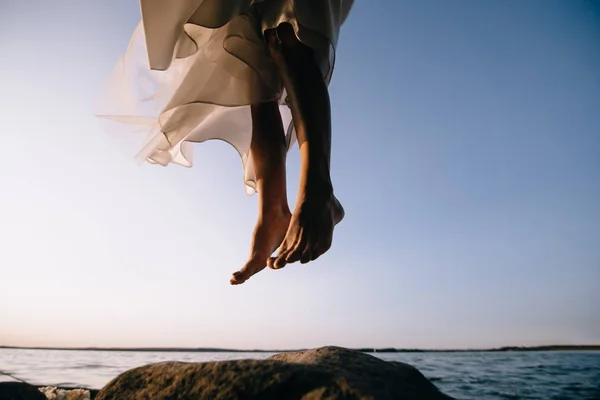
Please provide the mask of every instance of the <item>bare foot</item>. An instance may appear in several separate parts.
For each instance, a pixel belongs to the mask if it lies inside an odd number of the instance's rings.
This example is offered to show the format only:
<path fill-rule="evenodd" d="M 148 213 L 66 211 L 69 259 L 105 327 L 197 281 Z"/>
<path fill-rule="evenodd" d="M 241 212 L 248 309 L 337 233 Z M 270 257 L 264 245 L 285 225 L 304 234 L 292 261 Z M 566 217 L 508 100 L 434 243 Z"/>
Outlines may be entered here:
<path fill-rule="evenodd" d="M 291 220 L 287 233 L 277 256 L 269 258 L 268 267 L 275 269 L 281 269 L 287 264 L 299 261 L 303 264 L 315 260 L 327 251 L 331 246 L 334 228 L 344 217 L 344 210 L 337 198 L 333 194 L 327 199 L 319 201 L 306 195 L 306 199 L 297 205 Z"/>
<path fill-rule="evenodd" d="M 253 275 L 264 269 L 267 265 L 267 261 L 272 254 L 281 244 L 284 238 L 290 222 L 291 214 L 289 210 L 283 211 L 269 212 L 259 218 L 255 227 L 252 239 L 251 253 L 245 265 L 238 271 L 234 273 L 230 281 L 231 285 L 238 285 L 243 283 Z"/>

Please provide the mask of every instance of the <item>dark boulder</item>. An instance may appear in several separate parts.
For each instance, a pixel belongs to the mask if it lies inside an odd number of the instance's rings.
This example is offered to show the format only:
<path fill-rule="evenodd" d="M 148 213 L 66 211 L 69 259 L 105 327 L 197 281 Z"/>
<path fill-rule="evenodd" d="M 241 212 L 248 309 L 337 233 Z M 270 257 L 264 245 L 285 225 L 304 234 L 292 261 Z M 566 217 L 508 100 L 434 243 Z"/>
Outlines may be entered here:
<path fill-rule="evenodd" d="M 97 400 L 186 399 L 297 399 L 309 400 L 326 399 L 330 400 L 347 399 L 447 400 L 451 398 L 443 394 L 414 367 L 401 363 L 390 363 L 364 353 L 337 347 L 325 347 L 296 353 L 282 353 L 265 360 L 244 360 L 198 363 L 166 362 L 148 365 L 127 371 L 111 381 L 98 394 Z"/>
<path fill-rule="evenodd" d="M 41 393 L 36 387 L 22 382 L 0 382 L 0 400 L 47 400 L 46 396 Z"/>

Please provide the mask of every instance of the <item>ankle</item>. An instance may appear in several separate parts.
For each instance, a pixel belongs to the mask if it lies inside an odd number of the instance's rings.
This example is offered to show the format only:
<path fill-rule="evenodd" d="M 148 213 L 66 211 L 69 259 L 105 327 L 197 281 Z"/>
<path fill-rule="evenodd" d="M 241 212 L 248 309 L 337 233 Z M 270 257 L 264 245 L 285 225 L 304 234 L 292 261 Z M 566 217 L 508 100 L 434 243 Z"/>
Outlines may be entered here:
<path fill-rule="evenodd" d="M 319 204 L 329 202 L 334 199 L 333 187 L 330 180 L 320 178 L 312 180 L 308 179 L 306 183 L 298 193 L 297 204 L 306 203 Z"/>
<path fill-rule="evenodd" d="M 287 203 L 283 204 L 264 204 L 260 206 L 259 211 L 259 219 L 268 219 L 287 218 L 291 216 L 291 212 Z"/>

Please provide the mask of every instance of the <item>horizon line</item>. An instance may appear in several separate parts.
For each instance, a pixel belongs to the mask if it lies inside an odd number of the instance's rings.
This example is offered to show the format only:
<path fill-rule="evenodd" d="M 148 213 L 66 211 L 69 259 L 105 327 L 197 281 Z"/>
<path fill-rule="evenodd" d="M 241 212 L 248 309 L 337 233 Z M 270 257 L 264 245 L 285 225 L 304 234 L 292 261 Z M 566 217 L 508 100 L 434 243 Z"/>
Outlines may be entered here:
<path fill-rule="evenodd" d="M 305 348 L 299 349 L 235 349 L 223 348 L 201 347 L 194 348 L 188 347 L 95 347 L 91 346 L 79 347 L 11 346 L 6 346 L 0 345 L 0 349 L 35 350 L 72 351 L 105 351 L 138 352 L 218 352 L 241 353 L 284 353 L 305 351 L 310 349 Z M 506 346 L 491 348 L 438 349 L 406 348 L 382 347 L 383 348 L 369 347 L 349 348 L 352 350 L 369 353 L 387 353 L 410 352 L 491 352 L 514 351 L 567 351 L 571 350 L 584 351 L 600 351 L 600 344 L 595 344 L 591 345 L 553 345 L 531 346 Z"/>

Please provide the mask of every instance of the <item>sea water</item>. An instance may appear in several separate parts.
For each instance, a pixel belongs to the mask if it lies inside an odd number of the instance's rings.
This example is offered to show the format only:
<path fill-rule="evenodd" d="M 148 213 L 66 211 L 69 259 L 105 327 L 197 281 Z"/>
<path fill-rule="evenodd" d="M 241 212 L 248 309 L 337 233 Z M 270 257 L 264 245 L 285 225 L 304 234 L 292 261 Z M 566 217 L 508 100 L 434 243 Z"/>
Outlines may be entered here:
<path fill-rule="evenodd" d="M 600 352 L 573 351 L 531 352 L 510 351 L 506 352 L 436 352 L 402 353 L 373 353 L 384 360 L 405 362 L 416 367 L 442 391 L 458 399 L 494 400 L 499 399 L 582 400 L 600 400 Z M 83 351 L 53 350 L 0 349 L 0 370 L 32 384 L 95 388 L 100 388 L 119 374 L 134 367 L 162 361 L 175 361 L 194 362 L 239 359 L 265 359 L 273 353 L 189 352 Z M 0 381 L 13 380 L 0 374 Z"/>

